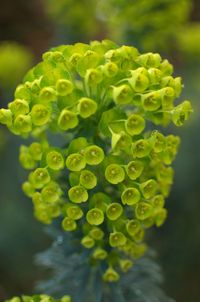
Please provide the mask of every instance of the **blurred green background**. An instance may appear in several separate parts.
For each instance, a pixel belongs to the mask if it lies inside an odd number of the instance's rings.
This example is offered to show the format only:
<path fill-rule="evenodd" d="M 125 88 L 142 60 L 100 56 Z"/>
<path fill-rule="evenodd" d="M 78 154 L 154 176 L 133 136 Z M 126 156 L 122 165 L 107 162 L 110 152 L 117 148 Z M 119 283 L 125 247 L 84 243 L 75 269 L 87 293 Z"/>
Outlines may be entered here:
<path fill-rule="evenodd" d="M 15 87 L 22 79 L 27 70 L 39 61 L 43 52 L 52 46 L 77 42 L 87 42 L 93 39 L 111 38 L 120 44 L 127 44 L 136 46 L 141 51 L 158 51 L 175 65 L 175 73 L 183 77 L 184 86 L 183 98 L 188 98 L 192 101 L 195 112 L 185 127 L 177 130 L 173 127 L 168 130 L 181 136 L 182 142 L 178 156 L 174 166 L 176 172 L 173 189 L 168 202 L 169 216 L 167 221 L 161 229 L 154 231 L 151 237 L 150 245 L 158 251 L 158 261 L 162 264 L 165 277 L 165 288 L 167 293 L 179 302 L 196 302 L 200 300 L 200 193 L 200 102 L 200 4 L 199 0 L 66 0 L 1 0 L 0 19 L 0 107 L 5 106 L 12 98 Z M 18 162 L 18 149 L 22 140 L 11 135 L 4 128 L 0 126 L 0 301 L 13 295 L 32 292 L 35 281 L 42 277 L 43 272 L 34 265 L 33 258 L 36 253 L 48 247 L 50 240 L 44 233 L 42 225 L 33 218 L 31 201 L 24 196 L 21 190 L 21 184 L 24 179 L 24 173 Z"/>

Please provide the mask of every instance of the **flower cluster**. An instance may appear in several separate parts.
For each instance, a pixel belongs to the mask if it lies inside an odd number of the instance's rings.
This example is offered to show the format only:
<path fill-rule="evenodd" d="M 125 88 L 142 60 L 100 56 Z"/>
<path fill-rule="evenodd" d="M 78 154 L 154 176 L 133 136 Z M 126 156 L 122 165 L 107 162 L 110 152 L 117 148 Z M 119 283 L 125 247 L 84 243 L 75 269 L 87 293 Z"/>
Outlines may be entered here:
<path fill-rule="evenodd" d="M 38 302 L 72 302 L 72 300 L 70 296 L 68 295 L 63 296 L 61 299 L 55 299 L 49 295 L 41 294 L 42 295 L 26 296 L 18 297 L 14 297 L 10 299 L 5 301 L 6 302 Z"/>
<path fill-rule="evenodd" d="M 94 263 L 102 263 L 104 268 L 103 279 L 110 282 L 119 280 L 119 271 L 126 272 L 133 264 L 133 260 L 143 255 L 146 249 L 144 238 L 146 229 L 154 225 L 161 226 L 166 218 L 165 199 L 168 195 L 173 181 L 173 170 L 171 165 L 176 155 L 180 141 L 178 136 L 165 135 L 156 129 L 156 125 L 166 126 L 171 122 L 181 127 L 192 111 L 191 103 L 187 100 L 175 106 L 173 101 L 178 98 L 182 89 L 181 77 L 172 77 L 173 67 L 167 60 L 163 60 L 158 53 L 140 54 L 136 48 L 127 46 L 119 47 L 111 41 L 105 40 L 101 42 L 94 41 L 89 44 L 79 44 L 56 47 L 43 55 L 43 61 L 31 70 L 24 79 L 24 83 L 18 86 L 15 92 L 15 100 L 8 104 L 8 109 L 0 109 L 0 122 L 6 125 L 13 133 L 26 137 L 30 134 L 37 140 L 27 146 L 21 146 L 19 159 L 23 167 L 30 171 L 28 179 L 23 185 L 23 189 L 27 196 L 32 198 L 36 218 L 45 223 L 51 223 L 56 217 L 62 217 L 61 227 L 67 232 L 73 232 L 75 237 L 81 234 L 81 245 L 89 250 Z M 56 133 L 60 144 L 52 144 Z"/>

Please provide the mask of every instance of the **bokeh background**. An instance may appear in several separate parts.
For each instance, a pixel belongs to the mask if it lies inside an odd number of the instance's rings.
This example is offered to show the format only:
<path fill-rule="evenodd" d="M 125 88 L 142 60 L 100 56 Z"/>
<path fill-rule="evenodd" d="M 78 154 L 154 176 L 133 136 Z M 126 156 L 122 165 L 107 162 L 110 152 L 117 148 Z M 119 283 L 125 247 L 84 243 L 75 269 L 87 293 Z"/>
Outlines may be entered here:
<path fill-rule="evenodd" d="M 167 293 L 179 302 L 195 302 L 200 301 L 200 166 L 200 0 L 30 0 L 0 0 L 0 108 L 12 100 L 13 91 L 28 69 L 39 61 L 42 53 L 52 46 L 77 42 L 88 42 L 95 39 L 111 38 L 120 44 L 127 44 L 136 46 L 141 51 L 156 51 L 161 53 L 163 57 L 167 57 L 175 66 L 175 74 L 183 76 L 184 86 L 183 98 L 189 98 L 192 102 L 194 109 L 192 117 L 185 127 L 177 130 L 173 127 L 168 130 L 181 136 L 182 142 L 178 156 L 174 166 L 176 172 L 173 189 L 167 204 L 169 211 L 169 216 L 167 221 L 161 229 L 153 231 L 150 237 L 150 245 L 158 252 L 158 260 L 162 266 L 165 279 L 164 287 Z M 36 281 L 44 276 L 44 272 L 34 264 L 34 255 L 49 246 L 50 240 L 44 232 L 42 225 L 33 218 L 31 202 L 23 194 L 21 190 L 21 184 L 24 178 L 24 173 L 18 162 L 18 149 L 23 140 L 9 134 L 4 127 L 0 127 L 0 301 L 17 294 L 32 293 Z"/>

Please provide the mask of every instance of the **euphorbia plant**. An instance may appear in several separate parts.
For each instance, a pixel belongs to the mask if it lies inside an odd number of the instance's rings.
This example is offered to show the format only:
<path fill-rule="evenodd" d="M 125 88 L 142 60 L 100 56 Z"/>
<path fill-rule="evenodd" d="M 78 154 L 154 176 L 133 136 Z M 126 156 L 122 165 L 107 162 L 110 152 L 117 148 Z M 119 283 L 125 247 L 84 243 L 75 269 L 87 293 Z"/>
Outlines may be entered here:
<path fill-rule="evenodd" d="M 53 48 L 43 55 L 43 60 L 27 74 L 22 84 L 17 87 L 14 101 L 8 104 L 8 109 L 0 109 L 0 121 L 8 127 L 10 131 L 25 138 L 31 136 L 34 140 L 29 146 L 25 145 L 21 146 L 19 160 L 23 167 L 30 171 L 23 185 L 23 192 L 32 199 L 36 218 L 47 225 L 56 221 L 61 227 L 79 247 L 80 254 L 87 251 L 88 265 L 99 267 L 104 282 L 115 282 L 132 267 L 137 258 L 142 257 L 147 249 L 144 237 L 146 230 L 154 225 L 161 226 L 166 218 L 165 199 L 169 194 L 173 179 L 173 169 L 171 165 L 176 155 L 180 138 L 171 134 L 165 135 L 162 129 L 172 123 L 181 127 L 192 111 L 190 102 L 186 100 L 174 106 L 174 100 L 179 98 L 182 88 L 181 78 L 172 76 L 174 67 L 157 53 L 140 54 L 136 48 L 128 46 L 119 46 L 107 39 L 101 42 L 95 41 L 85 45 L 81 43 Z"/>

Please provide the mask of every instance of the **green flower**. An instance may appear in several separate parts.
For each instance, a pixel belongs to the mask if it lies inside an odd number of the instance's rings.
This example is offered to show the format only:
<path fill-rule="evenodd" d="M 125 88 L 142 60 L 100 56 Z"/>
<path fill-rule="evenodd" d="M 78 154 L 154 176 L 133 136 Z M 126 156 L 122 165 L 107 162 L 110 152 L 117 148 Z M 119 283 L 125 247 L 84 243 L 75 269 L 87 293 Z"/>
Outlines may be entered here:
<path fill-rule="evenodd" d="M 121 205 L 118 203 L 113 203 L 109 205 L 106 210 L 106 214 L 109 220 L 114 221 L 118 219 L 122 214 L 123 213 L 123 209 Z"/>
<path fill-rule="evenodd" d="M 65 217 L 62 222 L 62 226 L 65 231 L 72 231 L 76 230 L 77 226 L 76 222 L 72 219 L 68 217 Z"/>
<path fill-rule="evenodd" d="M 98 225 L 102 224 L 104 220 L 104 216 L 103 212 L 99 209 L 98 208 L 94 208 L 90 210 L 87 213 L 86 218 L 89 224 L 94 225 Z"/>
<path fill-rule="evenodd" d="M 133 136 L 133 135 L 137 135 L 141 133 L 144 130 L 145 126 L 145 122 L 144 118 L 137 114 L 131 114 L 126 121 L 125 125 L 127 133 L 129 134 Z"/>
<path fill-rule="evenodd" d="M 97 184 L 97 179 L 95 175 L 95 174 L 88 170 L 83 170 L 82 172 L 81 170 L 80 179 L 80 184 L 87 189 L 93 189 Z"/>
<path fill-rule="evenodd" d="M 79 113 L 81 117 L 86 118 L 90 117 L 91 115 L 95 114 L 95 113 L 97 109 L 97 103 L 91 99 L 87 98 L 81 98 L 78 103 L 78 107 L 77 108 Z"/>
<path fill-rule="evenodd" d="M 83 187 L 78 185 L 76 186 L 75 186 L 69 189 L 68 194 L 70 200 L 75 203 L 79 203 L 86 202 L 88 199 L 88 195 L 87 190 Z"/>
<path fill-rule="evenodd" d="M 118 281 L 120 277 L 118 273 L 112 268 L 111 267 L 107 269 L 103 275 L 103 280 L 107 282 L 116 282 Z"/>
<path fill-rule="evenodd" d="M 124 170 L 120 165 L 116 164 L 111 164 L 106 168 L 105 172 L 105 176 L 106 180 L 112 184 L 117 184 L 123 182 L 123 181 L 125 178 L 125 174 Z"/>
<path fill-rule="evenodd" d="M 64 161 L 63 157 L 61 153 L 57 151 L 51 151 L 47 153 L 46 160 L 48 167 L 53 170 L 60 170 L 64 168 Z"/>
<path fill-rule="evenodd" d="M 66 160 L 66 164 L 67 168 L 71 171 L 80 171 L 85 168 L 86 164 L 85 157 L 83 155 L 76 153 L 69 155 Z"/>
<path fill-rule="evenodd" d="M 129 205 L 133 205 L 135 204 L 140 200 L 141 196 L 139 191 L 135 188 L 128 188 L 124 190 L 121 196 L 122 202 L 125 206 L 126 204 Z"/>
<path fill-rule="evenodd" d="M 127 239 L 126 238 L 122 232 L 113 232 L 115 233 L 111 233 L 109 237 L 109 243 L 111 247 L 119 247 L 125 245 Z"/>
<path fill-rule="evenodd" d="M 77 116 L 77 114 L 73 112 L 66 109 L 63 109 L 60 114 L 59 118 L 58 119 L 58 127 L 62 130 L 67 130 L 75 128 L 78 124 L 79 122 Z"/>
<path fill-rule="evenodd" d="M 95 145 L 93 145 L 85 148 L 84 152 L 84 156 L 87 164 L 92 165 L 98 165 L 103 161 L 104 157 L 104 153 L 103 149 Z"/>

